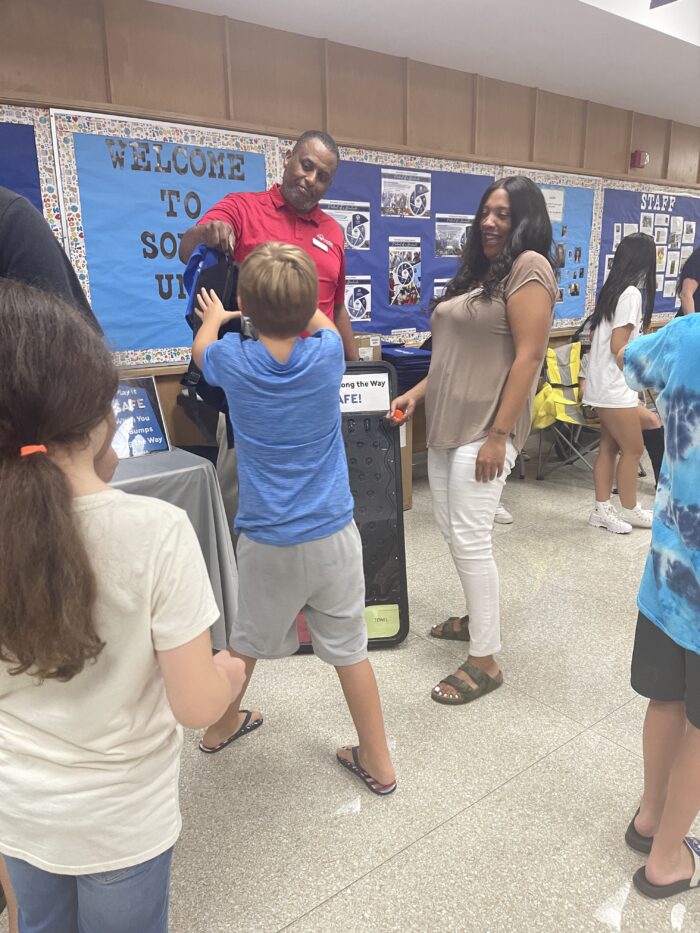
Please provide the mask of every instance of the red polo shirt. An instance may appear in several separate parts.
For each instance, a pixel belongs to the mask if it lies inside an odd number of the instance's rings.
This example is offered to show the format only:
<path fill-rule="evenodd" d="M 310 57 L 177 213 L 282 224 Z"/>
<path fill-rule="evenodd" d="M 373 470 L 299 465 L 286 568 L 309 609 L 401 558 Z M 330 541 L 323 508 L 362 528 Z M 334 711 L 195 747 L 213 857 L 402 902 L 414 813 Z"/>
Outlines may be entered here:
<path fill-rule="evenodd" d="M 284 200 L 278 184 L 264 192 L 229 194 L 203 215 L 197 224 L 223 220 L 233 228 L 235 239 L 234 257 L 239 264 L 257 247 L 268 242 L 282 242 L 298 246 L 308 254 L 316 266 L 319 280 L 319 307 L 332 321 L 334 307 L 345 303 L 345 269 L 344 236 L 339 224 L 317 206 L 308 213 L 299 213 Z"/>

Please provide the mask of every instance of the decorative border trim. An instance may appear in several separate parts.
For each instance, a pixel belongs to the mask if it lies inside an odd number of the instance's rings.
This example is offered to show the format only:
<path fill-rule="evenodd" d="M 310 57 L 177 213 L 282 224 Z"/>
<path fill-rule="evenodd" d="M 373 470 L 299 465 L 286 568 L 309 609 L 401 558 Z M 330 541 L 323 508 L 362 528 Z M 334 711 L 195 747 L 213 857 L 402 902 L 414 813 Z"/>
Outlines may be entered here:
<path fill-rule="evenodd" d="M 284 154 L 297 140 L 168 122 L 59 109 L 36 108 L 0 104 L 0 121 L 34 126 L 44 215 L 52 230 L 67 251 L 89 298 L 89 287 L 73 136 L 75 132 L 102 135 L 117 135 L 262 153 L 265 158 L 267 186 L 281 178 Z M 340 147 L 341 159 L 415 169 L 502 177 L 507 174 L 524 174 L 539 183 L 594 189 L 594 201 L 589 256 L 589 271 L 586 286 L 586 314 L 594 306 L 600 251 L 604 189 L 611 188 L 645 193 L 659 190 L 659 185 L 633 180 L 616 180 L 603 177 L 455 160 L 380 151 L 369 148 Z M 189 346 L 114 353 L 115 364 L 123 368 L 190 362 Z M 578 327 L 582 319 L 557 319 L 551 328 L 554 332 Z M 665 185 L 664 190 L 672 194 L 700 198 L 698 190 Z M 663 323 L 675 317 L 671 311 L 654 314 L 654 322 Z"/>
<path fill-rule="evenodd" d="M 39 177 L 43 206 L 43 214 L 57 239 L 65 247 L 60 206 L 59 188 L 54 155 L 49 109 L 43 108 L 22 107 L 0 104 L 0 122 L 33 126 L 37 153 Z"/>
<path fill-rule="evenodd" d="M 279 148 L 277 138 L 180 124 L 56 109 L 52 109 L 51 114 L 55 125 L 61 182 L 67 226 L 68 252 L 80 281 L 89 299 L 90 295 L 76 159 L 73 139 L 74 133 L 129 137 L 173 143 L 260 153 L 264 155 L 268 187 L 277 178 L 273 168 L 277 165 Z M 127 367 L 169 363 L 189 363 L 192 347 L 165 347 L 139 351 L 126 351 L 113 353 L 115 364 L 120 367 Z"/>

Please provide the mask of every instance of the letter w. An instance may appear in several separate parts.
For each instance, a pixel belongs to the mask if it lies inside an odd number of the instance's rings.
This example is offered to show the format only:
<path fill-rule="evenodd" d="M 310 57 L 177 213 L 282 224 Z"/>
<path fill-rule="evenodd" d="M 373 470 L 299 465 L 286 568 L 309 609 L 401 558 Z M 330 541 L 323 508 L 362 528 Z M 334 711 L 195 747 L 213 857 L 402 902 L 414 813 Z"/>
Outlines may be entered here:
<path fill-rule="evenodd" d="M 125 155 L 125 142 L 122 140 L 115 141 L 114 139 L 109 138 L 105 140 L 109 150 L 112 163 L 114 168 L 124 168 Z M 120 151 L 115 151 L 115 146 L 117 142 L 120 147 Z"/>

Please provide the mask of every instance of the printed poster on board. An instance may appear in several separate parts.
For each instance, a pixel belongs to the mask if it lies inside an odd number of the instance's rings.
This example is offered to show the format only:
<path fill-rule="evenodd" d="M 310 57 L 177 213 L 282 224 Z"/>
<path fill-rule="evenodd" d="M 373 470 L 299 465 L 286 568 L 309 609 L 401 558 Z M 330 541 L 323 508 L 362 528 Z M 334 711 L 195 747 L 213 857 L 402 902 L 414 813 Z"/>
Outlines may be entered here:
<path fill-rule="evenodd" d="M 445 257 L 460 258 L 469 232 L 475 215 L 444 214 L 435 214 L 435 258 Z"/>
<path fill-rule="evenodd" d="M 322 200 L 319 204 L 320 208 L 337 222 L 343 231 L 346 250 L 369 250 L 371 245 L 370 230 L 370 207 L 369 202 L 362 202 Z"/>
<path fill-rule="evenodd" d="M 430 219 L 431 199 L 432 181 L 430 172 L 414 172 L 395 169 L 382 168 L 381 175 L 381 210 L 383 216 L 393 216 L 411 218 Z"/>
<path fill-rule="evenodd" d="M 421 242 L 420 237 L 389 237 L 389 301 L 391 305 L 419 305 L 421 296 Z"/>
<path fill-rule="evenodd" d="M 347 275 L 345 286 L 345 304 L 351 321 L 371 321 L 372 285 L 370 275 Z"/>

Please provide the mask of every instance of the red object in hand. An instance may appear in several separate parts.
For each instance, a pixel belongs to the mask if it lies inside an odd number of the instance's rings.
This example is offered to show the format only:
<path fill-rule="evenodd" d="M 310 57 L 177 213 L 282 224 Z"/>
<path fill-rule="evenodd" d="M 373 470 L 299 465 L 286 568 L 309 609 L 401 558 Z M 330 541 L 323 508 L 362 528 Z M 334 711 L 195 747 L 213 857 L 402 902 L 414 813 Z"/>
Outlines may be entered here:
<path fill-rule="evenodd" d="M 394 412 L 392 416 L 394 420 L 400 423 L 404 420 L 405 414 L 403 410 L 397 408 Z"/>

